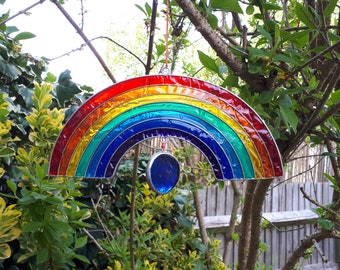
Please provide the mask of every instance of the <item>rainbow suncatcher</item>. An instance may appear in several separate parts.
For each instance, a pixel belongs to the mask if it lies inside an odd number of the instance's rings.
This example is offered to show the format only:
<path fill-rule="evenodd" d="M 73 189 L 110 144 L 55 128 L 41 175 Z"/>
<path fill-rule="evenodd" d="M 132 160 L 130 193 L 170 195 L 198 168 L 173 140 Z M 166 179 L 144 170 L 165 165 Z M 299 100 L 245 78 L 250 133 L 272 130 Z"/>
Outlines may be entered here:
<path fill-rule="evenodd" d="M 109 178 L 113 176 L 123 156 L 131 147 L 144 140 L 158 136 L 169 137 L 175 137 L 186 140 L 198 148 L 209 160 L 216 178 L 220 180 L 269 178 L 282 176 L 283 172 L 281 158 L 276 144 L 270 132 L 264 122 L 250 106 L 234 94 L 220 87 L 204 81 L 188 77 L 169 75 L 153 75 L 135 78 L 117 83 L 98 93 L 85 102 L 72 116 L 65 125 L 57 140 L 51 157 L 49 175 L 70 176 L 92 178 Z"/>

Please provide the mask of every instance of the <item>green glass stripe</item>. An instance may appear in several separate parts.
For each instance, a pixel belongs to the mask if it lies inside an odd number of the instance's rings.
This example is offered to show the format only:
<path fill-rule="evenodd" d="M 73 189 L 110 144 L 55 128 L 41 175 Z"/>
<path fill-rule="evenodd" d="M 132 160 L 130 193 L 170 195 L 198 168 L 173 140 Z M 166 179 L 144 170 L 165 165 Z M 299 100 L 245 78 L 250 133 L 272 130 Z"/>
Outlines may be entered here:
<path fill-rule="evenodd" d="M 254 178 L 254 170 L 248 153 L 242 141 L 231 127 L 211 113 L 198 107 L 182 103 L 164 102 L 160 103 L 153 103 L 135 107 L 117 116 L 100 129 L 93 138 L 85 150 L 78 164 L 76 175 L 85 175 L 87 163 L 91 156 L 102 140 L 111 129 L 118 128 L 119 124 L 136 115 L 150 111 L 171 110 L 195 116 L 210 124 L 220 131 L 235 150 L 235 152 L 239 158 L 245 178 Z"/>

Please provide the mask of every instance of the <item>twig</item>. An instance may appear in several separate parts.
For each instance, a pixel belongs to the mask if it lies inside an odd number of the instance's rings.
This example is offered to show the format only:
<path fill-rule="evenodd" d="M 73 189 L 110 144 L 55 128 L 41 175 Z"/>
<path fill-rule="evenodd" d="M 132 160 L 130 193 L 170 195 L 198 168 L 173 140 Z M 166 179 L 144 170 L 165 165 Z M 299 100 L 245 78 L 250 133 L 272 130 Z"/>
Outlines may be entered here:
<path fill-rule="evenodd" d="M 327 263 L 328 261 L 327 257 L 324 254 L 322 250 L 319 246 L 317 241 L 314 239 L 312 239 L 313 245 L 317 251 L 320 255 L 322 259 L 323 264 L 324 263 Z"/>
<path fill-rule="evenodd" d="M 0 26 L 11 20 L 16 17 L 22 14 L 24 14 L 29 10 L 38 5 L 41 4 L 47 0 L 41 0 L 24 9 L 20 11 L 14 15 L 10 17 L 5 20 L 0 22 Z"/>
<path fill-rule="evenodd" d="M 327 53 L 331 51 L 335 48 L 340 45 L 340 40 L 333 45 L 327 48 L 323 51 L 319 53 L 306 62 L 300 66 L 295 70 L 289 74 L 288 75 L 286 79 L 289 79 L 293 77 L 304 68 L 321 57 Z"/>
<path fill-rule="evenodd" d="M 279 181 L 276 185 L 274 185 L 270 188 L 267 190 L 269 191 L 295 178 L 298 176 L 302 175 L 306 173 L 307 173 L 315 168 L 324 158 L 325 157 L 321 158 L 311 167 L 310 166 L 308 170 L 305 170 L 288 178 L 283 181 Z"/>
<path fill-rule="evenodd" d="M 79 1 L 82 3 L 80 3 L 81 7 L 81 28 L 83 31 L 84 27 L 84 20 L 85 22 L 84 18 L 85 14 L 84 8 L 84 4 L 83 0 Z"/>
<path fill-rule="evenodd" d="M 300 191 L 301 191 L 304 197 L 305 198 L 312 203 L 317 206 L 321 208 L 327 212 L 331 214 L 335 217 L 338 215 L 337 212 L 336 212 L 329 208 L 321 204 L 317 201 L 313 199 L 305 192 L 303 187 L 300 187 Z"/>
<path fill-rule="evenodd" d="M 117 82 L 113 75 L 100 55 L 94 47 L 91 42 L 80 28 L 72 18 L 63 7 L 57 0 L 56 0 L 51 1 L 55 4 L 65 17 L 71 24 L 76 30 L 78 34 L 79 34 L 89 47 L 105 71 L 106 73 L 113 83 L 115 83 Z"/>
<path fill-rule="evenodd" d="M 102 195 L 101 194 L 99 200 L 98 198 L 98 202 L 96 205 L 93 200 L 92 198 L 91 200 L 93 208 L 95 211 L 97 218 L 105 233 L 107 237 L 111 239 L 112 240 L 114 240 L 115 239 L 113 235 L 112 235 L 110 231 L 107 227 L 103 222 L 97 210 L 98 206 L 98 204 L 101 199 Z"/>
<path fill-rule="evenodd" d="M 313 124 L 315 126 L 317 126 L 323 123 L 329 118 L 339 111 L 340 109 L 340 102 L 339 102 L 329 107 L 329 108 L 322 116 L 316 119 L 315 120 Z"/>
<path fill-rule="evenodd" d="M 106 36 L 100 36 L 90 39 L 91 42 L 95 41 L 99 39 L 106 39 L 113 43 L 127 52 L 137 59 L 145 68 L 146 66 L 146 65 L 137 55 L 127 48 L 111 38 Z M 62 57 L 67 56 L 77 51 L 81 51 L 84 47 L 88 45 L 87 43 L 84 43 L 79 46 L 79 47 L 55 57 L 51 58 L 47 58 L 48 61 L 53 61 Z"/>
<path fill-rule="evenodd" d="M 90 233 L 87 229 L 84 228 L 82 229 L 87 236 L 91 239 L 98 248 L 105 256 L 108 260 L 110 257 L 110 256 L 106 251 L 98 242 Z"/>

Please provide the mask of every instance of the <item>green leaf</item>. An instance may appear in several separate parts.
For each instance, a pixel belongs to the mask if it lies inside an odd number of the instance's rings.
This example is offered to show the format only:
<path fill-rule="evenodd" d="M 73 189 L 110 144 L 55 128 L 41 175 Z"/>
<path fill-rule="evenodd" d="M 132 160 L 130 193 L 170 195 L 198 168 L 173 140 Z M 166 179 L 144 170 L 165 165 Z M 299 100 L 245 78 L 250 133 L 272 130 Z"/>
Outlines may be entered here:
<path fill-rule="evenodd" d="M 185 216 L 181 215 L 177 217 L 179 223 L 183 226 L 187 228 L 191 228 L 192 227 L 192 223 L 190 219 Z"/>
<path fill-rule="evenodd" d="M 200 61 L 204 67 L 218 74 L 219 70 L 219 69 L 216 63 L 214 62 L 216 61 L 204 53 L 202 51 L 198 50 L 199 57 Z"/>
<path fill-rule="evenodd" d="M 308 9 L 301 4 L 297 2 L 295 4 L 295 12 L 299 20 L 308 27 L 312 29 L 315 29 L 315 26 L 314 26 L 312 21 L 314 17 L 309 11 Z"/>
<path fill-rule="evenodd" d="M 37 264 L 42 264 L 47 261 L 49 254 L 49 252 L 47 248 L 42 248 L 37 251 Z"/>
<path fill-rule="evenodd" d="M 149 17 L 151 16 L 152 12 L 152 8 L 149 3 L 146 2 L 145 5 L 145 9 Z"/>
<path fill-rule="evenodd" d="M 297 128 L 297 124 L 298 126 L 299 119 L 296 115 L 290 108 L 286 106 L 282 106 L 281 103 L 279 107 L 280 109 L 280 113 L 282 117 L 282 118 L 285 123 L 287 127 L 293 129 L 293 130 L 296 134 Z"/>
<path fill-rule="evenodd" d="M 7 26 L 6 28 L 6 32 L 9 36 L 11 33 L 17 32 L 20 30 L 15 26 Z"/>
<path fill-rule="evenodd" d="M 232 234 L 232 240 L 235 241 L 239 241 L 239 234 L 234 232 Z"/>
<path fill-rule="evenodd" d="M 325 219 L 320 218 L 320 219 L 317 220 L 317 222 L 321 228 L 328 230 L 330 230 L 334 227 L 334 223 L 332 221 Z"/>
<path fill-rule="evenodd" d="M 50 72 L 48 72 L 44 80 L 46 82 L 54 83 L 57 79 L 55 75 Z"/>
<path fill-rule="evenodd" d="M 338 185 L 337 180 L 335 179 L 336 178 L 326 173 L 324 173 L 324 176 L 332 183 L 335 188 L 339 188 Z"/>
<path fill-rule="evenodd" d="M 85 243 L 86 245 L 88 239 L 87 236 L 82 236 L 84 237 L 80 237 L 76 239 L 74 247 L 76 249 L 80 248 L 84 246 L 85 246 Z"/>
<path fill-rule="evenodd" d="M 329 101 L 332 103 L 330 104 L 335 104 L 339 102 L 340 102 L 340 90 L 337 90 L 335 91 L 331 94 Z"/>
<path fill-rule="evenodd" d="M 188 203 L 187 198 L 181 194 L 176 194 L 175 198 L 173 199 L 175 200 L 177 204 L 182 205 L 184 205 Z"/>
<path fill-rule="evenodd" d="M 324 17 L 327 18 L 331 16 L 334 11 L 337 4 L 338 0 L 330 0 L 327 6 L 324 10 Z"/>
<path fill-rule="evenodd" d="M 261 105 L 262 104 L 267 104 L 271 102 L 273 98 L 273 94 L 274 96 L 273 92 L 269 91 L 265 91 L 261 92 L 259 97 Z"/>
<path fill-rule="evenodd" d="M 48 172 L 48 166 L 47 168 L 48 164 L 46 162 L 45 164 L 41 166 L 38 164 L 36 164 L 36 172 L 39 179 L 42 180 L 47 176 Z"/>
<path fill-rule="evenodd" d="M 88 258 L 82 255 L 78 254 L 75 254 L 72 256 L 73 258 L 85 263 L 89 264 L 90 262 Z"/>
<path fill-rule="evenodd" d="M 249 60 L 253 62 L 257 62 L 258 60 L 262 58 L 267 57 L 267 53 L 265 49 L 261 49 L 255 48 L 250 47 L 249 50 Z"/>
<path fill-rule="evenodd" d="M 25 196 L 19 199 L 19 204 L 23 205 L 27 205 L 32 203 L 36 201 L 36 200 L 33 196 L 29 195 L 30 196 Z"/>
<path fill-rule="evenodd" d="M 54 196 L 52 197 L 47 197 L 45 201 L 50 204 L 55 205 L 60 205 L 64 202 L 64 198 L 60 196 Z"/>
<path fill-rule="evenodd" d="M 208 22 L 212 29 L 216 30 L 218 26 L 218 18 L 213 14 L 208 14 L 207 19 Z"/>
<path fill-rule="evenodd" d="M 290 95 L 285 94 L 280 100 L 279 102 L 280 106 L 284 107 L 289 108 L 292 106 L 292 101 L 290 97 L 288 96 Z"/>
<path fill-rule="evenodd" d="M 257 27 L 257 29 L 263 37 L 265 37 L 270 44 L 273 44 L 273 40 L 271 34 L 264 29 L 261 25 L 257 25 L 256 29 Z"/>
<path fill-rule="evenodd" d="M 282 31 L 281 36 L 284 36 L 284 40 L 286 41 L 290 41 L 295 43 L 296 44 L 301 45 L 305 45 L 309 38 L 309 36 L 312 31 L 311 29 L 306 29 L 308 30 L 302 30 L 295 33 L 291 33 L 283 32 Z"/>
<path fill-rule="evenodd" d="M 246 9 L 246 14 L 248 15 L 252 15 L 254 13 L 254 9 L 255 10 L 253 5 L 248 5 Z"/>
<path fill-rule="evenodd" d="M 239 3 L 239 1 L 235 0 L 211 0 L 210 5 L 211 8 L 216 9 L 223 11 L 230 12 L 230 11 L 238 13 L 243 14 L 243 11 Z"/>
<path fill-rule="evenodd" d="M 33 90 L 32 88 L 24 87 L 20 87 L 19 90 L 20 95 L 21 95 L 24 100 L 26 104 L 29 109 L 31 108 L 33 104 L 32 101 L 33 94 Z"/>
<path fill-rule="evenodd" d="M 12 81 L 18 78 L 19 75 L 21 75 L 21 70 L 17 67 L 14 65 L 3 60 L 0 60 L 0 73 L 4 74 L 6 76 Z"/>
<path fill-rule="evenodd" d="M 147 12 L 140 6 L 140 5 L 136 4 L 135 5 L 138 9 L 144 13 L 144 15 L 148 16 Z"/>
<path fill-rule="evenodd" d="M 278 5 L 268 2 L 264 2 L 263 0 L 262 7 L 266 10 L 282 10 L 282 7 Z"/>
<path fill-rule="evenodd" d="M 296 60 L 292 58 L 282 54 L 276 54 L 273 58 L 274 61 L 277 61 L 290 63 L 295 65 L 298 66 L 299 64 Z"/>
<path fill-rule="evenodd" d="M 239 77 L 234 75 L 235 74 L 231 74 L 227 76 L 223 83 L 223 87 L 229 86 L 230 87 L 239 87 L 239 83 L 238 81 Z"/>
<path fill-rule="evenodd" d="M 9 188 L 10 188 L 14 195 L 15 195 L 17 190 L 17 186 L 15 182 L 11 180 L 8 179 L 6 182 Z"/>
<path fill-rule="evenodd" d="M 3 260 L 9 258 L 11 255 L 11 249 L 9 245 L 5 243 L 1 243 L 3 244 L 0 244 L 0 260 Z"/>
<path fill-rule="evenodd" d="M 73 98 L 76 94 L 81 92 L 80 88 L 75 83 L 71 81 L 72 77 L 70 76 L 70 72 L 71 71 L 67 70 L 63 72 L 59 76 L 58 80 L 58 84 L 56 88 L 56 93 L 60 103 L 63 104 L 67 101 Z"/>
<path fill-rule="evenodd" d="M 17 41 L 29 39 L 33 38 L 36 36 L 32 33 L 28 32 L 22 32 L 18 34 L 14 37 L 15 42 L 16 41 Z"/>
<path fill-rule="evenodd" d="M 30 222 L 23 226 L 22 231 L 25 232 L 34 232 L 42 228 L 43 227 L 43 223 L 41 222 L 35 221 L 31 221 L 33 222 Z"/>
<path fill-rule="evenodd" d="M 1 148 L 0 151 L 0 157 L 10 157 L 14 155 L 15 153 L 15 152 L 12 148 L 8 147 L 3 147 L 5 148 Z"/>
<path fill-rule="evenodd" d="M 56 230 L 62 230 L 66 232 L 67 231 L 72 229 L 72 228 L 67 222 L 57 221 L 53 221 L 49 223 L 50 226 Z"/>

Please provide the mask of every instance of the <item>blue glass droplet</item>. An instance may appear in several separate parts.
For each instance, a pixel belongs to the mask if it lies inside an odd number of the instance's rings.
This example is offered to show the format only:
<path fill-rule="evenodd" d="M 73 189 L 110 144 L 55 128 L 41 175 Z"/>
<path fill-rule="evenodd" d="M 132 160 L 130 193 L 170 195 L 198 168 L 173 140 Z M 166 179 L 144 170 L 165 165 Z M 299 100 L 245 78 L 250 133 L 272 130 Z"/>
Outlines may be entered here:
<path fill-rule="evenodd" d="M 171 191 L 175 186 L 179 180 L 180 168 L 179 164 L 176 158 L 172 155 L 164 152 L 160 152 L 153 155 L 150 159 L 147 166 L 147 179 L 150 186 L 156 193 L 161 194 L 165 194 Z"/>

